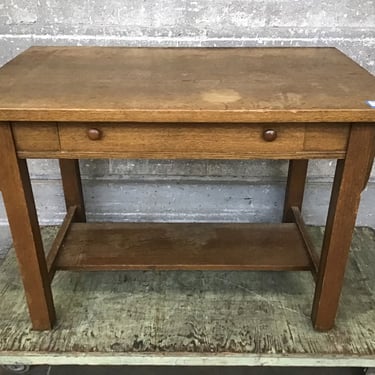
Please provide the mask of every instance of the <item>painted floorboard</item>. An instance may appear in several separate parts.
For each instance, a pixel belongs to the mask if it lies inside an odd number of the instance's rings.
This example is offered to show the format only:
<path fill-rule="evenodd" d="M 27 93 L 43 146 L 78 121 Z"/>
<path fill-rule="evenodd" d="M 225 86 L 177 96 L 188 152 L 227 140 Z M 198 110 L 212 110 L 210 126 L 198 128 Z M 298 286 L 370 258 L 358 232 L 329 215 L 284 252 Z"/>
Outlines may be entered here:
<path fill-rule="evenodd" d="M 0 363 L 49 364 L 150 364 L 210 365 L 351 366 L 375 366 L 375 232 L 369 228 L 356 228 L 336 327 L 328 333 L 317 333 L 311 327 L 310 314 L 313 292 L 313 278 L 308 272 L 170 271 L 58 272 L 53 283 L 53 289 L 58 319 L 56 326 L 51 332 L 33 332 L 31 328 L 13 250 L 0 267 Z M 56 231 L 56 227 L 47 227 L 43 229 L 45 243 L 50 243 Z M 314 226 L 311 230 L 315 243 L 320 244 L 323 230 Z"/>

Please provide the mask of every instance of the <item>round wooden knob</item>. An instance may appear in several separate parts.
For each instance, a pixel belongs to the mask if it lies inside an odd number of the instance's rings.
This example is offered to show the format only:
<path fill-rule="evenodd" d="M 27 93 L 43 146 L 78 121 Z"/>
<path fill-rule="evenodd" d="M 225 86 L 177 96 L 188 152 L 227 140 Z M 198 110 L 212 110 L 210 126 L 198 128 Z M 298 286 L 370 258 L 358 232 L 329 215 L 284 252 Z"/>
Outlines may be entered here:
<path fill-rule="evenodd" d="M 101 134 L 102 135 L 100 130 L 95 128 L 92 128 L 87 131 L 88 138 L 92 140 L 98 140 L 101 138 Z"/>
<path fill-rule="evenodd" d="M 263 132 L 263 137 L 265 141 L 270 142 L 274 141 L 277 137 L 277 131 L 272 129 L 268 129 Z"/>

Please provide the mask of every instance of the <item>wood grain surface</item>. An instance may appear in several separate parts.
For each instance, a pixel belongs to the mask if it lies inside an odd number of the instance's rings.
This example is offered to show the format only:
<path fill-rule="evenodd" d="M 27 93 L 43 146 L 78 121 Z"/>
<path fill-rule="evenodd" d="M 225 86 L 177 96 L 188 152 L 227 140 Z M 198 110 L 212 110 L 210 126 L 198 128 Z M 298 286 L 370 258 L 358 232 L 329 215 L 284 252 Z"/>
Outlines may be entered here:
<path fill-rule="evenodd" d="M 64 197 L 67 211 L 74 206 L 76 207 L 75 215 L 74 216 L 73 221 L 82 222 L 86 222 L 86 216 L 84 200 L 81 177 L 79 163 L 79 161 L 75 159 L 66 159 L 64 160 L 59 160 L 59 164 L 60 168 L 62 183 L 64 192 Z"/>
<path fill-rule="evenodd" d="M 340 158 L 345 156 L 350 127 L 348 123 L 323 123 L 307 125 L 303 123 L 250 123 L 139 123 L 131 122 L 109 123 L 91 122 L 58 123 L 56 132 L 56 123 L 13 122 L 12 127 L 19 158 L 128 158 L 177 159 L 247 159 L 252 158 L 275 159 Z M 267 132 L 274 132 L 274 137 L 271 141 L 266 139 Z"/>
<path fill-rule="evenodd" d="M 292 207 L 298 207 L 299 211 L 302 211 L 302 207 L 304 196 L 305 188 L 308 166 L 308 160 L 293 160 L 293 159 L 289 161 L 287 182 L 285 192 L 283 215 L 283 222 L 295 222 L 295 216 L 294 218 Z"/>
<path fill-rule="evenodd" d="M 9 224 L 17 256 L 19 268 L 23 281 L 26 299 L 34 329 L 44 330 L 51 329 L 55 319 L 55 312 L 50 282 L 45 258 L 40 230 L 28 168 L 26 161 L 17 158 L 12 135 L 12 130 L 10 124 L 0 124 L 0 168 L 1 190 Z"/>
<path fill-rule="evenodd" d="M 60 151 L 60 146 L 59 137 L 57 124 L 52 122 L 20 122 L 12 126 L 12 131 L 15 144 L 17 151 L 40 151 L 44 152 L 53 151 Z"/>
<path fill-rule="evenodd" d="M 135 123 L 109 124 L 103 124 L 97 123 L 92 126 L 87 123 L 61 123 L 59 127 L 59 132 L 61 151 L 66 153 L 75 152 L 92 154 L 97 152 L 110 153 L 123 153 L 137 157 L 151 156 L 155 158 L 186 158 L 190 157 L 197 158 L 249 158 L 252 154 L 277 155 L 290 154 L 303 151 L 305 128 L 304 124 L 290 124 L 282 126 L 278 124 L 163 124 L 150 123 L 140 124 Z M 268 129 L 274 129 L 277 133 L 276 139 L 270 142 L 264 139 L 264 132 Z M 100 133 L 100 138 L 96 140 L 89 139 L 88 132 L 94 129 Z"/>
<path fill-rule="evenodd" d="M 72 223 L 56 259 L 56 268 L 68 270 L 159 269 L 171 270 L 176 269 L 215 270 L 311 270 L 310 258 L 306 252 L 303 240 L 295 224 L 223 224 L 201 223 L 195 224 L 175 223 Z"/>
<path fill-rule="evenodd" d="M 368 106 L 367 100 L 374 100 L 375 78 L 335 48 L 132 48 L 110 47 L 32 47 L 4 66 L 0 71 L 0 120 L 45 121 L 67 121 L 206 122 L 287 122 L 291 121 L 322 122 L 326 121 L 375 122 L 375 111 Z"/>
<path fill-rule="evenodd" d="M 312 317 L 316 329 L 325 330 L 329 329 L 333 326 L 338 306 L 339 299 L 351 243 L 362 191 L 368 177 L 367 172 L 369 166 L 373 162 L 375 142 L 375 127 L 359 124 L 353 124 L 351 131 L 346 158 L 337 162 L 328 212 L 324 239 L 317 280 L 317 286 L 314 298 Z"/>
<path fill-rule="evenodd" d="M 313 330 L 310 319 L 314 280 L 308 272 L 186 271 L 57 272 L 53 285 L 58 321 L 52 332 L 32 332 L 13 250 L 0 268 L 0 361 L 16 359 L 21 363 L 146 364 L 216 364 L 247 365 L 260 364 L 309 365 L 326 364 L 337 366 L 375 366 L 375 278 L 373 273 L 375 232 L 367 228 L 358 228 L 355 232 L 336 326 L 330 332 L 320 333 Z M 316 246 L 320 248 L 323 229 L 309 228 Z M 47 249 L 57 232 L 55 228 L 47 228 L 43 231 Z"/>

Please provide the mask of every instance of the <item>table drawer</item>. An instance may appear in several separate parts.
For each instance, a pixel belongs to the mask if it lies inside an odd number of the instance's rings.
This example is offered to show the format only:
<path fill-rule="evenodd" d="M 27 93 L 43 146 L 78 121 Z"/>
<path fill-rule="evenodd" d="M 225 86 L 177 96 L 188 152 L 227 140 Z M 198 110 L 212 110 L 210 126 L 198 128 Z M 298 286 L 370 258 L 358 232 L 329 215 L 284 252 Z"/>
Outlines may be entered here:
<path fill-rule="evenodd" d="M 142 158 L 228 158 L 232 159 L 249 157 L 260 154 L 273 155 L 277 158 L 284 153 L 290 153 L 302 151 L 304 146 L 304 125 L 268 124 L 197 124 L 123 123 L 119 124 L 99 123 L 61 123 L 59 127 L 61 150 L 68 152 L 83 152 L 95 154 L 99 154 L 103 152 L 111 154 L 120 154 L 125 157 Z"/>

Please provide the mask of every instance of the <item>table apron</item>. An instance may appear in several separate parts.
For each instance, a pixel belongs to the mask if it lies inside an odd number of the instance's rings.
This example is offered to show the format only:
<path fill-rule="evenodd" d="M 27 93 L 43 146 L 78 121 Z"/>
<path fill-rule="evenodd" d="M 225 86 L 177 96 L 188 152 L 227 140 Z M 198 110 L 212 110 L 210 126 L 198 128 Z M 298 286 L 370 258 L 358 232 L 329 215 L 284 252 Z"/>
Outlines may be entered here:
<path fill-rule="evenodd" d="M 343 159 L 345 155 L 351 125 L 347 123 L 325 123 L 311 124 L 295 123 L 285 124 L 278 123 L 242 124 L 226 123 L 220 124 L 204 123 L 90 123 L 21 122 L 13 122 L 12 127 L 17 153 L 20 158 L 135 158 L 158 159 L 301 159 L 324 158 Z"/>

